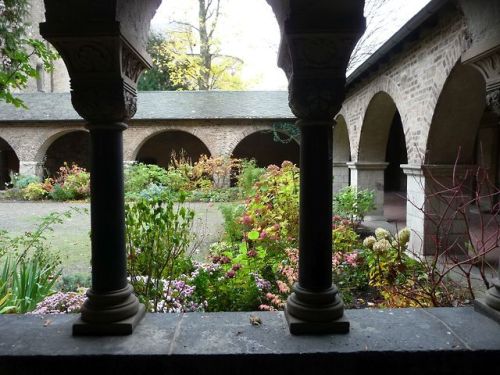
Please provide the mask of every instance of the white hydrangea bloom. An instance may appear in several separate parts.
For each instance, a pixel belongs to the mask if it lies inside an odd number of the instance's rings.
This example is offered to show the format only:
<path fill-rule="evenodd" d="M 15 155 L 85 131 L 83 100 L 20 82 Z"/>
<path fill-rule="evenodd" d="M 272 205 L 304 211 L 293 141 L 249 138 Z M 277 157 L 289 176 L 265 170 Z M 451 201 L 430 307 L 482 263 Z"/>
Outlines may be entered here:
<path fill-rule="evenodd" d="M 366 237 L 363 241 L 363 246 L 367 247 L 368 248 L 372 249 L 375 242 L 376 242 L 376 238 L 373 236 L 368 236 L 370 237 Z"/>
<path fill-rule="evenodd" d="M 377 228 L 375 231 L 375 236 L 377 240 L 386 239 L 387 239 L 391 236 L 389 232 L 385 229 L 381 228 Z"/>

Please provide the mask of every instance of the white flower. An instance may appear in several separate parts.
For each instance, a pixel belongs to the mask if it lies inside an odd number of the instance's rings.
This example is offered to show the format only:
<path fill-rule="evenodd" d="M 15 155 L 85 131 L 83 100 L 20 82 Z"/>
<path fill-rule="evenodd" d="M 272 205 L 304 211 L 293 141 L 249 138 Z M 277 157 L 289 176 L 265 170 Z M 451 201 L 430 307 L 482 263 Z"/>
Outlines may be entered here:
<path fill-rule="evenodd" d="M 377 228 L 375 231 L 375 236 L 377 240 L 386 239 L 387 239 L 390 237 L 390 233 L 385 229 L 381 228 Z"/>
<path fill-rule="evenodd" d="M 363 244 L 366 247 L 372 249 L 375 242 L 376 242 L 376 238 L 373 236 L 369 236 L 364 239 Z"/>

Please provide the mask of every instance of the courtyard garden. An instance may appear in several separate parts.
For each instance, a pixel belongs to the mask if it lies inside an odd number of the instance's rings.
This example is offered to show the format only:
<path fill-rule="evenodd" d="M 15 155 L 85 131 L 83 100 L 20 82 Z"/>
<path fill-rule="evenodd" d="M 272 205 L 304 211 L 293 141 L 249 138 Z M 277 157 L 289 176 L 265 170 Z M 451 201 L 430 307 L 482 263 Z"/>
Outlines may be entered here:
<path fill-rule="evenodd" d="M 175 156 L 167 169 L 152 165 L 136 164 L 125 167 L 125 177 L 127 270 L 129 279 L 142 303 L 152 312 L 230 311 L 281 310 L 298 277 L 299 169 L 289 161 L 259 169 L 254 161 L 201 157 L 196 164 Z M 2 204 L 15 204 L 20 211 L 11 216 L 25 217 L 25 226 L 4 222 L 9 229 L 0 232 L 0 313 L 55 313 L 78 312 L 85 298 L 85 291 L 90 285 L 90 245 L 88 221 L 89 173 L 78 166 L 64 164 L 55 177 L 40 180 L 32 176 L 13 176 L 10 189 L 3 193 L 5 200 Z M 348 308 L 457 306 L 469 303 L 474 297 L 471 268 L 483 259 L 473 254 L 467 259 L 446 258 L 444 262 L 408 251 L 408 245 L 411 233 L 405 227 L 393 233 L 379 227 L 370 234 L 362 226 L 363 216 L 374 208 L 374 194 L 369 191 L 347 187 L 335 195 L 333 202 L 332 239 L 332 276 Z M 37 204 L 53 205 L 54 211 L 41 217 L 29 216 L 29 210 L 21 210 Z M 481 273 L 484 287 L 488 287 L 487 277 Z"/>

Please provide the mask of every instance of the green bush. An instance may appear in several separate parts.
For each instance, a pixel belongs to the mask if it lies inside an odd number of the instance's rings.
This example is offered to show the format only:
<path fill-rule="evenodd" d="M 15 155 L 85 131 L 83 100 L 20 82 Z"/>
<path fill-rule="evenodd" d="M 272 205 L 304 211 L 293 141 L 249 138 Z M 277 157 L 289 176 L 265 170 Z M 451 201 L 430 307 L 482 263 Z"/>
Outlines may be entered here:
<path fill-rule="evenodd" d="M 23 313 L 33 310 L 40 301 L 53 292 L 53 288 L 61 272 L 59 255 L 52 251 L 46 239 L 47 232 L 52 230 L 54 224 L 62 223 L 65 218 L 70 217 L 73 211 L 79 211 L 77 208 L 61 213 L 52 213 L 42 219 L 33 232 L 25 232 L 22 236 L 11 236 L 5 231 L 0 231 L 0 313 Z"/>
<path fill-rule="evenodd" d="M 11 182 L 10 182 L 13 188 L 18 189 L 23 189 L 27 187 L 30 183 L 35 183 L 40 182 L 40 178 L 34 175 L 11 174 Z"/>
<path fill-rule="evenodd" d="M 43 188 L 43 184 L 39 182 L 31 182 L 23 189 L 22 190 L 22 195 L 24 199 L 29 200 L 39 200 L 44 199 L 48 195 L 47 191 Z"/>
<path fill-rule="evenodd" d="M 240 204 L 236 205 L 232 204 L 228 204 L 226 205 L 221 205 L 219 209 L 222 214 L 224 221 L 224 235 L 226 240 L 230 242 L 238 242 L 242 240 L 244 232 L 244 227 L 240 220 L 246 206 Z"/>
<path fill-rule="evenodd" d="M 67 176 L 62 187 L 67 193 L 67 195 L 73 197 L 72 199 L 83 199 L 89 197 L 90 193 L 90 173 L 83 171 L 75 174 L 71 174 Z"/>
<path fill-rule="evenodd" d="M 257 167 L 255 160 L 242 160 L 240 169 L 240 173 L 237 178 L 237 185 L 240 191 L 241 197 L 246 197 L 252 195 L 255 191 L 254 185 L 265 171 L 265 168 L 261 168 Z"/>
<path fill-rule="evenodd" d="M 83 288 L 87 288 L 91 287 L 91 278 L 90 274 L 77 273 L 77 274 L 66 275 L 61 278 L 57 285 L 57 289 L 63 292 L 76 292 Z"/>
<path fill-rule="evenodd" d="M 194 217 L 194 211 L 186 208 L 179 204 L 174 204 L 174 200 L 166 196 L 160 199 L 156 196 L 149 198 L 142 198 L 126 204 L 126 245 L 128 257 L 127 267 L 131 282 L 141 302 L 145 303 L 149 310 L 156 311 L 162 310 L 165 302 L 165 295 L 169 295 L 170 289 L 170 282 L 188 271 L 192 268 L 188 252 L 192 238 L 191 229 Z M 181 203 L 185 202 L 182 193 L 179 198 Z"/>
<path fill-rule="evenodd" d="M 74 190 L 65 189 L 62 185 L 56 183 L 49 194 L 49 196 L 52 200 L 59 201 L 65 201 L 72 200 L 76 199 L 76 194 Z"/>
<path fill-rule="evenodd" d="M 376 208 L 375 203 L 375 196 L 373 191 L 365 190 L 359 190 L 354 186 L 347 186 L 341 190 L 334 196 L 333 203 L 333 212 L 338 215 L 351 221 L 357 226 L 363 220 L 365 215 Z"/>

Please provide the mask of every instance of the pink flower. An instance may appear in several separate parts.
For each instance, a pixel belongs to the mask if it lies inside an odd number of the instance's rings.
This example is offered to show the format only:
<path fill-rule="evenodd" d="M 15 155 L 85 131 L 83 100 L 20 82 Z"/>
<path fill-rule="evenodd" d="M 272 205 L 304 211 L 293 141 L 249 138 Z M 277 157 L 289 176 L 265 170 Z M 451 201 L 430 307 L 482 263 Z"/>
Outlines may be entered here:
<path fill-rule="evenodd" d="M 290 291 L 290 290 L 287 284 L 280 280 L 277 280 L 276 283 L 281 294 L 282 293 L 289 293 Z"/>
<path fill-rule="evenodd" d="M 247 252 L 247 256 L 251 258 L 255 257 L 257 256 L 257 252 L 254 250 L 250 250 Z"/>
<path fill-rule="evenodd" d="M 259 310 L 266 311 L 271 311 L 271 307 L 270 306 L 265 304 L 261 304 L 259 307 Z"/>
<path fill-rule="evenodd" d="M 226 273 L 226 278 L 234 278 L 236 273 L 234 272 L 236 271 L 231 270 Z"/>

